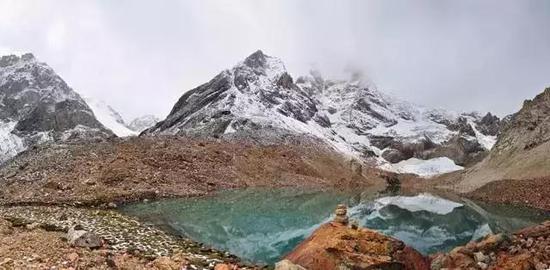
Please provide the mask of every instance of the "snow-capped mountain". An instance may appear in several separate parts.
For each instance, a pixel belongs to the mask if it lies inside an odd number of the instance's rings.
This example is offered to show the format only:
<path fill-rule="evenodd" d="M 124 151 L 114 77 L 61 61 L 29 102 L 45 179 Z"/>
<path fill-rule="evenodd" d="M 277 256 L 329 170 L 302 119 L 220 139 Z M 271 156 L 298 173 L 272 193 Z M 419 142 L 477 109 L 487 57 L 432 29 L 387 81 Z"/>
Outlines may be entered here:
<path fill-rule="evenodd" d="M 65 141 L 75 139 L 106 138 L 113 135 L 95 118 L 93 113 L 84 100 L 63 81 L 47 64 L 38 62 L 32 54 L 25 54 L 19 57 L 14 55 L 0 57 L 0 162 L 7 160 L 32 145 L 48 141 Z"/>
<path fill-rule="evenodd" d="M 458 164 L 468 164 L 491 147 L 498 129 L 499 119 L 489 114 L 483 118 L 478 114 L 459 114 L 420 106 L 385 95 L 370 83 L 359 76 L 353 76 L 348 80 L 337 81 L 324 79 L 317 71 L 293 81 L 281 60 L 257 51 L 232 68 L 222 72 L 210 81 L 185 93 L 175 105 L 167 118 L 144 132 L 144 134 L 182 134 L 198 136 L 280 136 L 286 134 L 303 134 L 320 139 L 338 151 L 357 158 L 374 161 L 379 165 L 398 162 L 412 158 L 427 159 L 446 157 Z"/>
<path fill-rule="evenodd" d="M 138 133 L 139 133 L 153 126 L 161 120 L 157 117 L 153 115 L 143 115 L 145 116 L 138 117 L 134 119 L 129 123 L 128 127 L 132 130 Z"/>
<path fill-rule="evenodd" d="M 124 121 L 121 115 L 109 105 L 106 102 L 86 97 L 85 100 L 88 105 L 89 105 L 98 121 L 100 121 L 104 126 L 110 130 L 116 135 L 120 137 L 134 136 L 139 133 L 129 128 L 127 124 Z"/>

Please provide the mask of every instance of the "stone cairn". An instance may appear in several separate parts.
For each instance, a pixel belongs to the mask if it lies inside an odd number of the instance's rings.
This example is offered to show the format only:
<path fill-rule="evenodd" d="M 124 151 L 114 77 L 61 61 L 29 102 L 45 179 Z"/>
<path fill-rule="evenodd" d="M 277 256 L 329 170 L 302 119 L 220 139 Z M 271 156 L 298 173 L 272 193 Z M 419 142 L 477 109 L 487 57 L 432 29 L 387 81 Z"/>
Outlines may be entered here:
<path fill-rule="evenodd" d="M 347 215 L 347 206 L 343 204 L 339 204 L 336 209 L 335 211 L 335 215 L 336 215 L 333 221 L 336 223 L 339 223 L 343 225 L 348 225 L 349 221 L 349 219 Z"/>

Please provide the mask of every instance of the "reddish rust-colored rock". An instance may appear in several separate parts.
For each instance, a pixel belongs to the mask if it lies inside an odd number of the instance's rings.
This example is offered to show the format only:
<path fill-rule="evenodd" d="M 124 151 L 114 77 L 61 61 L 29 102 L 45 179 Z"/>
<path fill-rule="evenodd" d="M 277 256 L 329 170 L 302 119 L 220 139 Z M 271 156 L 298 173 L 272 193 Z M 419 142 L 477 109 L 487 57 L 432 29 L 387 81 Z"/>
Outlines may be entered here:
<path fill-rule="evenodd" d="M 327 270 L 338 269 L 344 266 L 350 269 L 395 269 L 394 268 L 417 270 L 424 269 L 429 269 L 429 261 L 419 253 L 413 249 L 405 246 L 401 241 L 395 239 L 365 228 L 353 229 L 343 224 L 336 222 L 332 222 L 323 225 L 315 231 L 312 235 L 299 245 L 289 254 L 285 258 L 296 264 L 311 270 L 318 269 L 323 269 Z"/>
<path fill-rule="evenodd" d="M 529 237 L 534 238 L 542 237 L 546 237 L 550 236 L 550 220 L 549 220 L 537 225 L 525 228 L 516 232 L 515 235 L 527 238 Z"/>

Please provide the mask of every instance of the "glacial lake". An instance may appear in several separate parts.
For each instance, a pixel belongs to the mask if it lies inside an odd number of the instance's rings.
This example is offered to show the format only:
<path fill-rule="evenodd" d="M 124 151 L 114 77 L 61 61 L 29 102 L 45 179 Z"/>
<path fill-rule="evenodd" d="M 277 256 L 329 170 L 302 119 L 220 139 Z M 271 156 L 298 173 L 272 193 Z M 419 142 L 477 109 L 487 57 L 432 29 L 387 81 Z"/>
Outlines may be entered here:
<path fill-rule="evenodd" d="M 357 220 L 360 225 L 376 230 L 401 240 L 425 254 L 441 251 L 446 251 L 492 232 L 508 232 L 543 221 L 550 218 L 550 213 L 527 208 L 504 205 L 491 205 L 478 203 L 465 199 L 450 200 L 426 193 L 402 195 L 394 193 L 311 191 L 291 189 L 245 189 L 220 192 L 213 196 L 182 199 L 171 199 L 125 205 L 120 209 L 124 213 L 137 217 L 142 221 L 162 227 L 172 232 L 192 239 L 221 250 L 225 250 L 251 262 L 270 264 L 274 263 L 291 250 L 317 228 L 320 224 L 330 221 L 333 217 L 333 212 L 337 204 L 342 203 L 349 205 L 348 213 L 351 219 Z"/>

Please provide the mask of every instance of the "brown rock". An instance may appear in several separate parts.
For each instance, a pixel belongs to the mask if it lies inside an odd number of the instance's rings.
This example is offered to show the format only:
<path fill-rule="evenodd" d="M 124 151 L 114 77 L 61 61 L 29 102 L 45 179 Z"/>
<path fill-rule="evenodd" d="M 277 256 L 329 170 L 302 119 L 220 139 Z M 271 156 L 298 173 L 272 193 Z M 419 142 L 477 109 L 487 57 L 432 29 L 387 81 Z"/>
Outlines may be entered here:
<path fill-rule="evenodd" d="M 74 253 L 69 253 L 71 254 L 67 255 L 67 259 L 72 262 L 74 262 L 78 260 L 79 259 L 79 255 L 77 253 L 73 252 Z"/>
<path fill-rule="evenodd" d="M 7 220 L 0 219 L 0 235 L 8 235 L 12 234 L 14 230 L 10 222 L 6 221 Z"/>
<path fill-rule="evenodd" d="M 306 270 L 305 268 L 299 265 L 297 265 L 286 259 L 275 264 L 275 270 Z"/>
<path fill-rule="evenodd" d="M 489 269 L 500 270 L 529 270 L 534 268 L 531 254 L 525 252 L 520 254 L 512 256 L 500 256 L 497 261 L 496 265 L 490 267 Z"/>
<path fill-rule="evenodd" d="M 181 267 L 180 263 L 175 262 L 168 257 L 164 256 L 156 258 L 153 262 L 153 265 L 156 269 L 161 270 L 179 270 Z"/>
<path fill-rule="evenodd" d="M 520 236 L 522 236 L 528 238 L 549 237 L 550 235 L 550 220 L 548 220 L 538 225 L 525 228 L 515 233 L 515 235 Z"/>
<path fill-rule="evenodd" d="M 429 269 L 429 265 L 428 260 L 412 248 L 406 248 L 402 242 L 393 238 L 383 235 L 375 231 L 364 228 L 356 230 L 350 228 L 340 223 L 332 222 L 323 225 L 285 257 L 293 263 L 302 266 L 307 269 L 323 269 L 327 270 L 347 268 L 345 269 L 370 269 L 390 267 L 401 267 L 401 269 Z"/>
<path fill-rule="evenodd" d="M 476 264 L 474 260 L 469 256 L 465 254 L 461 253 L 451 253 L 450 256 L 451 259 L 455 268 L 462 269 L 467 269 L 471 267 L 475 267 Z"/>
<path fill-rule="evenodd" d="M 490 234 L 484 238 L 479 242 L 476 245 L 477 250 L 485 252 L 489 252 L 494 250 L 500 246 L 503 242 L 507 240 L 506 236 L 502 234 Z"/>
<path fill-rule="evenodd" d="M 215 265 L 214 270 L 236 270 L 239 268 L 235 265 L 222 263 Z"/>

